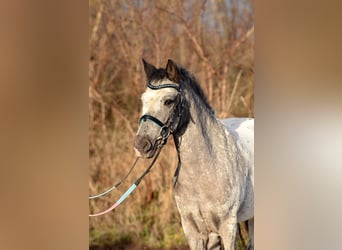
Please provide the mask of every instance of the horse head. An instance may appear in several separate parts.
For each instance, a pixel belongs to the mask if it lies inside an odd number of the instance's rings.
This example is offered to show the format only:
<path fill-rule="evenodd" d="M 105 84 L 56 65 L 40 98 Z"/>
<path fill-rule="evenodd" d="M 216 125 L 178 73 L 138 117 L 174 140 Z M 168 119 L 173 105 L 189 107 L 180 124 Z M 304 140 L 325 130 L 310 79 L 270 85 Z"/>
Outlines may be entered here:
<path fill-rule="evenodd" d="M 143 63 L 147 81 L 147 87 L 141 98 L 142 102 L 142 115 L 139 121 L 140 125 L 135 138 L 134 147 L 137 156 L 145 158 L 149 158 L 153 157 L 158 148 L 162 145 L 166 143 L 167 138 L 177 129 L 181 117 L 182 107 L 182 93 L 180 83 L 181 76 L 178 66 L 173 61 L 169 59 L 165 68 L 157 68 L 146 62 L 143 58 Z"/>

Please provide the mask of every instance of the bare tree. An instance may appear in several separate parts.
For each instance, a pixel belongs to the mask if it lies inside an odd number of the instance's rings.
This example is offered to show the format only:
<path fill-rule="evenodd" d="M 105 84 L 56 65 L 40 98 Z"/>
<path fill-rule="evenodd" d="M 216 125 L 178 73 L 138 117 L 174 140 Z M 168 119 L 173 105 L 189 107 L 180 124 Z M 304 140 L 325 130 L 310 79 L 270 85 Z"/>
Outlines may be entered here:
<path fill-rule="evenodd" d="M 253 8 L 250 0 L 231 0 L 171 1 L 163 0 L 157 1 L 137 0 L 133 1 L 117 0 L 90 0 L 89 5 L 89 169 L 89 192 L 96 193 L 111 185 L 125 174 L 134 157 L 132 146 L 134 133 L 138 126 L 137 122 L 140 112 L 140 96 L 145 86 L 141 57 L 158 66 L 164 67 L 167 59 L 171 58 L 195 74 L 219 117 L 240 116 L 253 116 L 254 56 L 254 39 Z M 182 239 L 181 228 L 179 224 L 178 215 L 171 192 L 171 181 L 176 161 L 175 151 L 171 143 L 164 148 L 157 165 L 134 196 L 123 207 L 119 207 L 113 214 L 90 221 L 90 229 L 108 227 L 118 235 L 129 232 L 132 238 L 141 240 L 144 236 L 140 233 L 148 226 L 150 243 L 156 246 L 177 238 Z M 98 211 L 109 206 L 119 194 L 114 192 L 108 198 L 90 202 L 90 209 Z M 123 189 L 131 185 L 137 175 L 132 174 L 124 185 Z M 96 237 L 91 232 L 91 241 L 96 241 Z M 142 171 L 144 163 L 136 171 Z"/>

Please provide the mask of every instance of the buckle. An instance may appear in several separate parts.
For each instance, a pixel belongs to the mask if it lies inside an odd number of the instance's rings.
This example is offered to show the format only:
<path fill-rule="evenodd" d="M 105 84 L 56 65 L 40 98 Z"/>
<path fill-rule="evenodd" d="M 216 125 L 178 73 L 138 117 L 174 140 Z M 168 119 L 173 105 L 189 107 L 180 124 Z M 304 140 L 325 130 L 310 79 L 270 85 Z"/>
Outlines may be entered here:
<path fill-rule="evenodd" d="M 163 140 L 164 138 L 164 140 L 167 139 L 169 136 L 171 131 L 170 130 L 167 126 L 163 126 L 160 131 L 160 134 Z"/>

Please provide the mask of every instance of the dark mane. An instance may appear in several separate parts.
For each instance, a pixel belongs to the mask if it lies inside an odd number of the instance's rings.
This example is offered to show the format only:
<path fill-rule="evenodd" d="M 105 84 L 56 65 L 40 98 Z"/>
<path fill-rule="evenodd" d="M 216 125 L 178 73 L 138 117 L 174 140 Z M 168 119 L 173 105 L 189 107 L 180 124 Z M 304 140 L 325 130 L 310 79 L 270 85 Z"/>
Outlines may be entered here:
<path fill-rule="evenodd" d="M 185 69 L 177 65 L 169 58 L 166 68 L 156 68 L 143 60 L 144 68 L 147 78 L 147 86 L 153 89 L 161 89 L 156 86 L 164 84 L 165 80 L 173 82 L 169 84 L 165 84 L 165 87 L 170 87 L 177 88 L 180 93 L 178 96 L 180 98 L 176 108 L 178 112 L 179 121 L 177 127 L 174 131 L 174 137 L 179 138 L 186 130 L 190 122 L 195 124 L 198 120 L 198 125 L 206 142 L 209 153 L 212 149 L 212 142 L 207 129 L 211 122 L 217 122 L 214 111 L 210 105 L 204 93 L 194 75 L 190 73 Z M 194 109 L 192 114 L 191 107 Z M 154 85 L 156 88 L 150 86 Z"/>
<path fill-rule="evenodd" d="M 181 88 L 186 89 L 188 89 L 191 93 L 195 94 L 193 96 L 195 100 L 196 104 L 200 104 L 199 101 L 201 101 L 204 105 L 209 114 L 215 116 L 215 112 L 214 111 L 207 100 L 206 96 L 203 91 L 194 75 L 190 73 L 185 69 L 183 68 L 179 68 L 181 75 Z"/>
<path fill-rule="evenodd" d="M 194 99 L 194 100 L 199 107 L 203 106 L 210 115 L 215 116 L 215 112 L 214 111 L 207 100 L 207 99 L 202 89 L 196 79 L 194 75 L 190 73 L 185 69 L 181 67 L 178 66 L 179 73 L 181 78 L 180 83 L 181 89 L 186 90 L 188 90 L 192 95 Z M 158 82 L 167 78 L 166 69 L 164 68 L 157 68 L 153 73 L 148 81 L 151 83 L 152 82 Z"/>

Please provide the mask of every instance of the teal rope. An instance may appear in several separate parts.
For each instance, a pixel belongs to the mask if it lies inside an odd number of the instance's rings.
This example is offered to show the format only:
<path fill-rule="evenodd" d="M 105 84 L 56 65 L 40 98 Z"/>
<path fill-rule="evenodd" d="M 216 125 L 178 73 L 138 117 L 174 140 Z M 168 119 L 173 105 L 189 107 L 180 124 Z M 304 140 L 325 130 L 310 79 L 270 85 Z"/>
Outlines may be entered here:
<path fill-rule="evenodd" d="M 111 207 L 104 211 L 96 214 L 90 214 L 89 217 L 94 217 L 99 216 L 105 214 L 109 212 L 115 208 L 119 205 L 134 191 L 137 186 L 135 183 L 120 197 L 120 198 L 116 203 L 111 206 Z"/>
<path fill-rule="evenodd" d="M 118 205 L 122 203 L 135 189 L 135 188 L 138 186 L 134 183 L 122 196 L 116 203 Z"/>
<path fill-rule="evenodd" d="M 158 146 L 158 150 L 155 157 L 154 158 L 150 165 L 137 180 L 113 205 L 111 207 L 104 211 L 96 214 L 90 214 L 89 217 L 94 217 L 98 216 L 103 215 L 111 211 L 121 204 L 136 188 L 140 183 L 143 178 L 144 178 L 146 174 L 148 174 L 150 170 L 153 166 L 155 162 L 158 157 L 160 152 L 163 145 L 161 144 L 159 145 Z"/>

